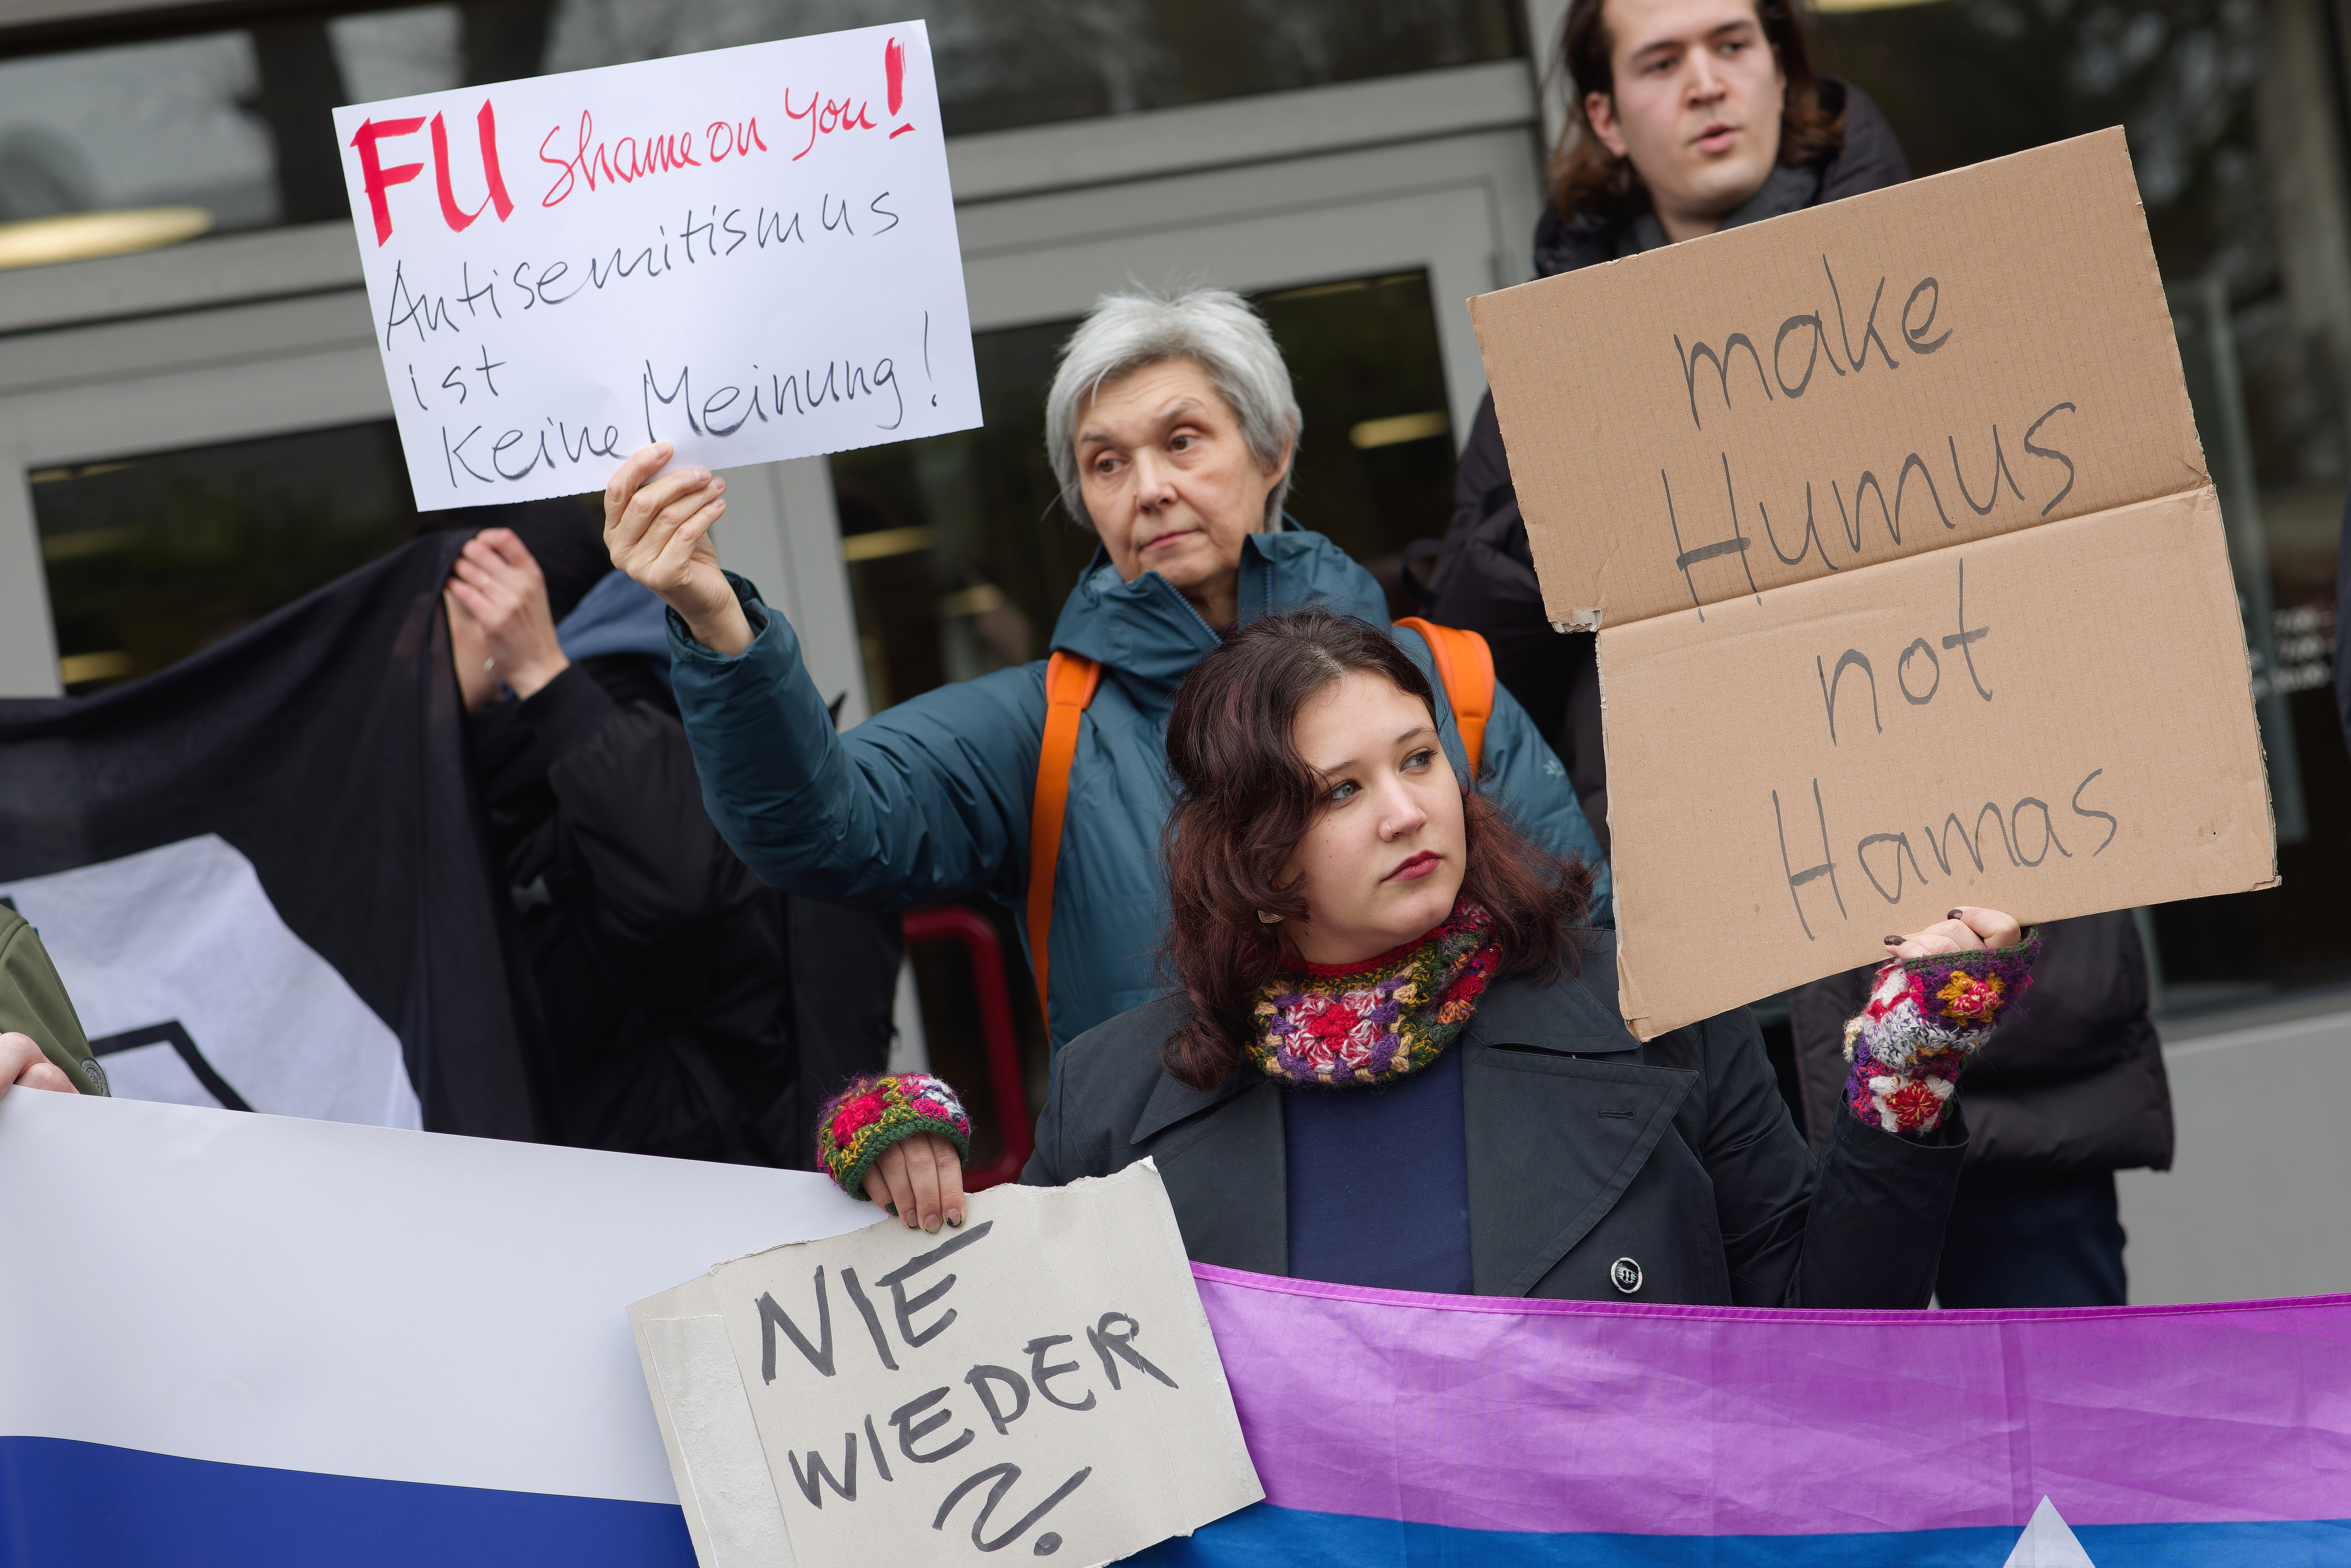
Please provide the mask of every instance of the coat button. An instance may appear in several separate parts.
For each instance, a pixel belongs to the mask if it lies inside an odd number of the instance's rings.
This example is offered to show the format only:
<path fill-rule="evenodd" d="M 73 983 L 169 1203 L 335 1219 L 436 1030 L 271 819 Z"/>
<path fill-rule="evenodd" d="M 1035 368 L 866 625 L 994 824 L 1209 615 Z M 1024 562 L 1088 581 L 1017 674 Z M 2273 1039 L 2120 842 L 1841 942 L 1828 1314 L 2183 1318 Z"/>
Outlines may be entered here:
<path fill-rule="evenodd" d="M 1611 1265 L 1609 1275 L 1612 1283 L 1622 1293 L 1630 1295 L 1638 1291 L 1643 1282 L 1643 1274 L 1639 1263 L 1629 1258 L 1620 1258 Z"/>

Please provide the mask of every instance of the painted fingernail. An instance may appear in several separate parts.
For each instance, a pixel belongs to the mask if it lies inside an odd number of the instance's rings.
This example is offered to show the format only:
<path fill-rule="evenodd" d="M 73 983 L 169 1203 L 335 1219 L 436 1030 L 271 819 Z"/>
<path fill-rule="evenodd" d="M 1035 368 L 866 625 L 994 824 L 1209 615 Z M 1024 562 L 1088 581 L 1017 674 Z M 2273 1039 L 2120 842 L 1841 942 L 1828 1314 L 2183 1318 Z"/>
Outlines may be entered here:
<path fill-rule="evenodd" d="M 928 1234 L 935 1234 L 940 1227 L 940 1219 L 937 1215 L 925 1216 L 923 1225 L 923 1229 Z"/>
<path fill-rule="evenodd" d="M 1897 946 L 1903 942 L 1904 938 L 1898 936 L 1887 936 L 1883 940 L 1885 945 L 1891 946 Z"/>
<path fill-rule="evenodd" d="M 1960 908 L 1954 908 L 1947 912 L 1946 919 L 1959 919 L 1963 917 Z"/>
<path fill-rule="evenodd" d="M 958 1228 L 964 1223 L 964 1216 L 960 1210 L 950 1210 L 946 1217 L 946 1222 L 950 1227 Z"/>

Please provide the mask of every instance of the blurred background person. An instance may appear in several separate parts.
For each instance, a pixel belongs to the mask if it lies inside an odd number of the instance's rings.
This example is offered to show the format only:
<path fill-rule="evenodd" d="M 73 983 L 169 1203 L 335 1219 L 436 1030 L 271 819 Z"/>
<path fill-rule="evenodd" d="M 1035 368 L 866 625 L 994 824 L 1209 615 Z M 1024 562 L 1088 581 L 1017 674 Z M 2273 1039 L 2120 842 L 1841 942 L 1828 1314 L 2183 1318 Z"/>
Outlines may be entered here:
<path fill-rule="evenodd" d="M 1552 277 L 1896 183 L 1908 177 L 1904 155 L 1878 107 L 1851 84 L 1813 73 L 1802 28 L 1787 0 L 1574 0 L 1566 16 L 1557 67 L 1573 83 L 1570 122 L 1552 165 L 1552 197 L 1533 236 L 1537 274 Z M 1970 1118 L 1977 1130 L 1949 1226 L 1938 1290 L 1947 1307 L 2120 1303 L 2126 1288 L 2114 1170 L 2171 1164 L 2171 1107 L 2149 1005 L 2147 962 L 2128 912 L 2050 925 L 2031 1005 L 2001 1029 L 1970 1079 Z M 1480 632 L 1493 649 L 1497 671 L 1552 740 L 1604 847 L 1609 841 L 1596 638 L 1554 632 L 1546 616 L 1490 394 L 1483 401 L 1458 464 L 1453 517 L 1432 577 L 1432 620 Z M 1773 1043 L 1816 1145 L 1833 1122 L 1846 1020 L 1867 995 L 1866 968 L 1788 993 L 1786 1035 Z"/>
<path fill-rule="evenodd" d="M 1165 991 L 1158 962 L 1165 894 L 1156 847 L 1167 810 L 1165 735 L 1176 688 L 1228 627 L 1280 608 L 1316 605 L 1384 622 L 1385 597 L 1371 574 L 1324 537 L 1299 527 L 1282 510 L 1302 423 L 1287 364 L 1259 314 L 1229 290 L 1189 288 L 1104 296 L 1064 347 L 1047 401 L 1046 447 L 1068 512 L 1100 539 L 1050 639 L 1057 659 L 1081 658 L 1100 682 L 1085 688 L 1062 759 L 1048 769 L 1048 660 L 946 685 L 889 709 L 838 737 L 789 625 L 747 581 L 722 571 L 706 531 L 725 510 L 725 480 L 698 468 L 661 474 L 671 448 L 643 448 L 615 473 L 605 499 L 611 558 L 669 601 L 677 695 L 713 811 L 731 844 L 771 883 L 814 895 L 884 908 L 928 904 L 985 891 L 1019 912 L 1056 1044 Z M 1606 867 L 1558 760 L 1507 690 L 1491 691 L 1477 772 L 1544 850 L 1595 868 L 1594 911 L 1605 911 Z M 1416 631 L 1396 640 L 1435 676 L 1430 646 Z M 1058 793 L 1066 810 L 1032 819 L 1039 800 Z M 1444 728 L 1458 735 L 1451 699 L 1440 695 Z"/>
<path fill-rule="evenodd" d="M 0 900 L 0 1095 L 12 1086 L 100 1095 L 109 1093 L 105 1075 L 91 1052 L 77 1012 L 35 929 L 5 900 Z"/>
<path fill-rule="evenodd" d="M 765 887 L 727 848 L 710 821 L 668 683 L 668 649 L 659 601 L 608 563 L 592 512 L 571 500 L 447 516 L 464 527 L 496 517 L 462 549 L 445 589 L 455 667 L 469 718 L 483 803 L 515 936 L 534 981 L 558 1127 L 565 1143 L 627 1152 L 808 1168 L 812 1108 L 839 1082 L 886 1064 L 902 942 L 894 917 L 811 904 Z"/>
<path fill-rule="evenodd" d="M 1970 1146 L 1945 1235 L 1935 1291 L 1944 1308 L 2119 1305 L 2126 1302 L 2125 1232 L 2118 1217 L 2115 1172 L 2133 1168 L 2169 1169 L 2175 1143 L 2172 1108 L 2158 1032 L 2149 1014 L 2149 969 L 2132 912 L 2124 910 L 2040 925 L 2041 950 L 2030 998 L 2002 1019 L 1969 1069 L 1967 1104 Z M 1844 1022 L 1867 994 L 1874 969 L 1862 968 L 1799 988 L 1789 995 L 1805 1127 L 1816 1150 L 1833 1127 L 1844 1073 Z"/>
<path fill-rule="evenodd" d="M 1850 84 L 1813 75 L 1790 0 L 1575 0 L 1567 13 L 1558 68 L 1573 84 L 1570 122 L 1551 167 L 1552 196 L 1533 235 L 1535 272 L 1547 277 L 1896 183 L 1908 178 L 1902 152 L 1877 106 Z M 1555 633 L 1546 616 L 1490 394 L 1483 398 L 1458 461 L 1453 517 L 1431 578 L 1431 620 L 1480 632 L 1492 649 L 1497 672 L 1562 758 L 1604 852 L 1610 844 L 1593 637 Z"/>

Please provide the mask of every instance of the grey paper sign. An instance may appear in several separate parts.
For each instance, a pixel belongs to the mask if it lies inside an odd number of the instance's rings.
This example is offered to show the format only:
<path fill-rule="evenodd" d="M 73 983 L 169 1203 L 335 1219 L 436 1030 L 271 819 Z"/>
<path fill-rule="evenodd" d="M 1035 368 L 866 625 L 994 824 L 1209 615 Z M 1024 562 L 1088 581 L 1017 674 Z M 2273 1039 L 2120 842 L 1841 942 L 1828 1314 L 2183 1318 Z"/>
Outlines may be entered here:
<path fill-rule="evenodd" d="M 975 1563 L 1002 1550 L 1083 1566 L 1114 1561 L 1261 1499 L 1220 1363 L 1156 1169 L 1146 1161 L 1111 1177 L 1051 1190 L 1007 1186 L 975 1196 L 964 1228 L 927 1237 L 890 1220 L 829 1240 L 785 1245 L 713 1267 L 707 1297 L 684 1287 L 632 1309 L 705 1568 L 735 1561 L 727 1543 L 768 1539 L 778 1515 L 799 1568 L 884 1560 L 900 1565 Z M 680 1374 L 693 1333 L 674 1320 L 710 1311 L 715 1298 L 773 1490 L 742 1486 L 739 1423 L 697 1378 L 702 1416 L 687 1416 Z"/>

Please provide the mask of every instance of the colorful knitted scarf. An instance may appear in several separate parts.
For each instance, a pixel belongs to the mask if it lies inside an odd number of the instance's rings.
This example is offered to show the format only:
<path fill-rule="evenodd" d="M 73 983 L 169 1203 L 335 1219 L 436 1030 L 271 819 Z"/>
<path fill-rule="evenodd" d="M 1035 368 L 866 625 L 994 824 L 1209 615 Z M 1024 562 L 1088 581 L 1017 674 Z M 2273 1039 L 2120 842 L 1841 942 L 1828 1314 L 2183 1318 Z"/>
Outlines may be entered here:
<path fill-rule="evenodd" d="M 1479 905 L 1462 901 L 1445 922 L 1419 940 L 1355 966 L 1297 965 L 1261 993 L 1255 1010 L 1258 1031 L 1249 1056 L 1270 1076 L 1295 1082 L 1373 1084 L 1401 1078 L 1434 1061 L 1467 1023 L 1499 960 L 1499 947 L 1488 934 L 1491 917 Z"/>

